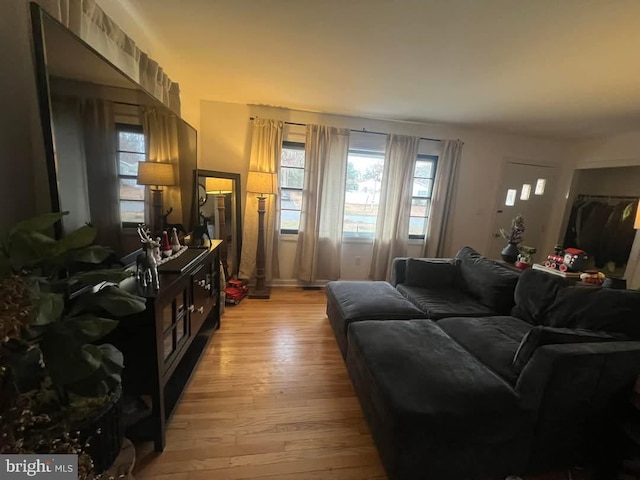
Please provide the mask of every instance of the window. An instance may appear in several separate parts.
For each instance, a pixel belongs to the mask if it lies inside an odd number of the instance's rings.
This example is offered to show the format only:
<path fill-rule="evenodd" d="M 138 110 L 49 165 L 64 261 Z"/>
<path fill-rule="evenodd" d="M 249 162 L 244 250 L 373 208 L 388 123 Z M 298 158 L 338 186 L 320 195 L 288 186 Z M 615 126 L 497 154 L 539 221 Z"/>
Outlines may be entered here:
<path fill-rule="evenodd" d="M 134 226 L 145 221 L 145 187 L 136 183 L 138 172 L 138 163 L 145 160 L 145 140 L 141 125 L 116 124 L 117 138 L 116 150 L 119 184 L 119 193 L 120 215 L 123 226 Z"/>
<path fill-rule="evenodd" d="M 347 163 L 347 171 L 343 231 L 343 237 L 365 237 L 372 238 L 375 233 L 384 162 L 384 152 L 355 149 L 349 149 Z"/>
<path fill-rule="evenodd" d="M 284 234 L 297 234 L 299 229 L 301 212 L 302 196 L 304 181 L 305 155 L 305 147 L 304 143 L 284 141 L 282 149 L 280 167 L 280 201 L 281 203 L 280 232 Z"/>
<path fill-rule="evenodd" d="M 432 194 L 437 163 L 437 156 L 419 154 L 417 158 L 414 171 L 412 191 L 409 231 L 409 239 L 424 239 L 426 234 L 431 203 Z"/>

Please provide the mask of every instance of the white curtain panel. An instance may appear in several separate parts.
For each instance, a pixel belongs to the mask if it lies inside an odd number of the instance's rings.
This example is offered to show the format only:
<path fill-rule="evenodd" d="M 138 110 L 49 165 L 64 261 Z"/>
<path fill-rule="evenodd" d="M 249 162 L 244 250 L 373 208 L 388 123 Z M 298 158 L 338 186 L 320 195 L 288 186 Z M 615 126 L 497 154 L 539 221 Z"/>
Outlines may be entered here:
<path fill-rule="evenodd" d="M 336 280 L 340 278 L 341 247 L 343 228 L 343 216 L 345 196 L 346 169 L 350 130 L 311 124 L 306 128 L 305 155 L 305 173 L 301 217 L 294 266 L 294 275 L 301 281 L 314 283 L 318 280 Z"/>
<path fill-rule="evenodd" d="M 389 280 L 391 272 L 391 264 L 394 258 L 401 256 L 406 256 L 409 231 L 409 222 L 414 170 L 419 146 L 420 138 L 400 135 L 391 134 L 387 138 L 381 193 L 374 240 L 372 260 L 369 275 L 372 280 Z"/>
<path fill-rule="evenodd" d="M 86 167 L 87 185 L 92 186 L 88 190 L 88 194 L 92 223 L 98 231 L 95 243 L 114 246 L 117 250 L 120 244 L 121 234 L 121 228 L 119 202 L 119 183 L 117 170 L 115 141 L 116 137 L 113 107 L 113 103 L 97 99 L 81 100 L 81 114 L 82 118 L 84 151 Z"/>
<path fill-rule="evenodd" d="M 179 84 L 172 82 L 158 65 L 136 46 L 135 42 L 109 17 L 102 10 L 95 0 L 39 0 L 38 3 L 51 15 L 84 41 L 90 45 L 117 67 L 175 112 L 180 115 L 180 95 Z"/>
<path fill-rule="evenodd" d="M 170 208 L 174 208 L 168 219 L 171 224 L 173 219 L 183 219 L 181 189 L 180 186 L 181 180 L 178 166 L 179 162 L 179 148 L 177 118 L 172 114 L 153 108 L 141 107 L 141 117 L 143 130 L 145 137 L 146 155 L 148 161 L 172 163 L 174 166 L 175 186 L 160 187 L 164 190 L 163 199 L 163 215 Z"/>
<path fill-rule="evenodd" d="M 255 118 L 253 123 L 250 164 L 249 171 L 278 172 L 282 147 L 284 122 L 275 120 Z M 256 193 L 247 192 L 245 206 L 242 241 L 242 251 L 239 276 L 244 279 L 255 280 L 256 256 L 258 230 L 258 202 Z M 279 276 L 279 263 L 277 245 L 279 230 L 276 208 L 278 198 L 274 195 L 267 195 L 266 202 L 265 225 L 266 262 L 265 271 L 266 283 L 268 283 Z"/>
<path fill-rule="evenodd" d="M 444 256 L 447 237 L 451 230 L 450 221 L 452 216 L 458 172 L 464 143 L 459 140 L 443 140 L 442 145 L 442 150 L 438 160 L 427 231 L 423 252 L 424 257 L 434 258 Z"/>

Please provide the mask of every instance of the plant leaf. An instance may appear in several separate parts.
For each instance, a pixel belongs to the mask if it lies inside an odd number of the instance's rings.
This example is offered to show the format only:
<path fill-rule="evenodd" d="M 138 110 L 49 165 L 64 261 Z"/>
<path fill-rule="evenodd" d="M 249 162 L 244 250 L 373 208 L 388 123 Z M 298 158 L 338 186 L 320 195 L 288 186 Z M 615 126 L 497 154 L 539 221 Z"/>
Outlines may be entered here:
<path fill-rule="evenodd" d="M 11 238 L 8 246 L 9 260 L 13 269 L 17 271 L 25 267 L 34 265 L 51 255 L 55 242 L 52 238 L 38 232 L 28 231 L 17 231 Z"/>
<path fill-rule="evenodd" d="M 37 314 L 32 323 L 35 325 L 45 325 L 59 320 L 64 309 L 64 298 L 62 294 L 49 293 L 45 292 L 39 292 L 35 300 L 37 310 Z"/>
<path fill-rule="evenodd" d="M 122 317 L 144 311 L 146 307 L 145 299 L 136 295 L 130 293 L 121 288 L 113 286 L 107 286 L 95 293 L 86 293 L 78 297 L 71 308 L 71 315 L 74 316 L 83 313 L 95 313 L 106 312 L 115 317 Z"/>
<path fill-rule="evenodd" d="M 99 269 L 101 270 L 96 270 L 84 272 L 75 275 L 69 280 L 72 282 L 76 282 L 85 285 L 95 285 L 102 282 L 106 282 L 119 283 L 132 276 L 134 272 L 121 269 Z"/>
<path fill-rule="evenodd" d="M 80 381 L 68 386 L 69 390 L 79 395 L 95 397 L 109 394 L 115 391 L 117 386 L 121 384 L 121 373 L 124 366 L 123 357 L 122 353 L 115 347 L 109 344 L 104 344 L 97 347 L 101 353 L 101 362 L 99 367 L 88 377 Z"/>
<path fill-rule="evenodd" d="M 86 225 L 75 230 L 57 242 L 54 248 L 53 255 L 62 255 L 70 251 L 90 246 L 94 241 L 97 234 L 97 228 Z"/>
<path fill-rule="evenodd" d="M 29 232 L 44 232 L 51 228 L 55 223 L 63 218 L 66 215 L 70 212 L 56 212 L 39 215 L 20 222 L 13 227 L 10 232 L 10 236 L 20 231 Z"/>
<path fill-rule="evenodd" d="M 83 263 L 99 264 L 105 261 L 114 251 L 110 248 L 98 245 L 93 245 L 81 249 L 77 251 L 72 253 L 71 258 L 72 261 Z"/>

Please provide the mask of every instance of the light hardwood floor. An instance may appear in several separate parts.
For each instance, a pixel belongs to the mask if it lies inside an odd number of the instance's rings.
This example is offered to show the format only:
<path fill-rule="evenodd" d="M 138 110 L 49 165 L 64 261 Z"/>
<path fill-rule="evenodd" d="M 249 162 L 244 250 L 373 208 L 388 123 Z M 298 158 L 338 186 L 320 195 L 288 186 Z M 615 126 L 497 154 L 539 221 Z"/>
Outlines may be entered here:
<path fill-rule="evenodd" d="M 153 454 L 150 443 L 137 447 L 136 480 L 151 479 L 200 479 L 327 480 L 384 479 L 385 475 L 325 314 L 326 299 L 322 290 L 305 290 L 290 288 L 275 288 L 270 300 L 244 299 L 239 306 L 228 306 L 222 318 L 222 327 L 214 336 L 193 377 L 169 426 L 165 451 L 161 455 Z"/>
<path fill-rule="evenodd" d="M 326 299 L 322 290 L 305 291 L 297 288 L 275 288 L 269 301 L 246 299 L 238 306 L 227 307 L 222 319 L 222 327 L 214 336 L 169 426 L 165 452 L 154 454 L 150 443 L 137 446 L 136 480 L 222 480 L 245 479 L 276 480 L 381 480 L 386 478 L 374 445 L 325 314 Z M 560 473 L 527 478 L 527 480 L 563 480 L 569 477 Z M 588 478 L 574 471 L 573 480 Z"/>

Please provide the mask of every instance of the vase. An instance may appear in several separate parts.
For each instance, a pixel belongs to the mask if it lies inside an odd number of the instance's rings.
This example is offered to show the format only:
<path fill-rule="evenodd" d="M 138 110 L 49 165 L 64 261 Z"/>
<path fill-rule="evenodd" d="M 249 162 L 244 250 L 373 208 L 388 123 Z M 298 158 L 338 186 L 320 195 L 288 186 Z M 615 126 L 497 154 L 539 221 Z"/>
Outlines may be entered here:
<path fill-rule="evenodd" d="M 501 250 L 501 256 L 504 261 L 508 263 L 515 263 L 517 259 L 519 252 L 517 245 L 513 243 L 510 243 Z"/>

